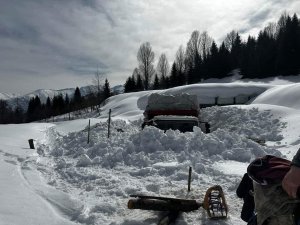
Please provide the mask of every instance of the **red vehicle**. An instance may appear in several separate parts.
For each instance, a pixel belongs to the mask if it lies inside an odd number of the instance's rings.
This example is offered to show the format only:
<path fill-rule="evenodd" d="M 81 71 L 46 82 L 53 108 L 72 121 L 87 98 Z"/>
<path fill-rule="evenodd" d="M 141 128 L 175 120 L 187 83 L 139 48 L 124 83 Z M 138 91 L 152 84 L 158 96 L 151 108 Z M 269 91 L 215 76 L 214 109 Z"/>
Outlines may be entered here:
<path fill-rule="evenodd" d="M 147 125 L 151 125 L 156 127 L 165 131 L 169 129 L 176 130 L 183 132 L 192 132 L 194 126 L 200 127 L 202 123 L 200 121 L 200 109 L 196 95 L 183 94 L 177 95 L 167 95 L 159 94 L 155 93 L 150 95 L 148 99 L 148 104 L 144 112 L 144 120 L 143 127 Z"/>

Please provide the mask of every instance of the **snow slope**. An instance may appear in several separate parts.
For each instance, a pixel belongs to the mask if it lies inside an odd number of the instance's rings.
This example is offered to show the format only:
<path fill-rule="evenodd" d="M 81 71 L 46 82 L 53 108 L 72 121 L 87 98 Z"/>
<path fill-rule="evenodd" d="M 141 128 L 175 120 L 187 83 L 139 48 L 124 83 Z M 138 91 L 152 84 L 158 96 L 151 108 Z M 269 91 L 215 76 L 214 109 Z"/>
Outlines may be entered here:
<path fill-rule="evenodd" d="M 29 137 L 34 138 L 43 139 L 46 130 L 53 125 L 49 124 L 25 124 L 23 125 L 2 125 L 0 132 L 1 141 L 0 156 L 0 191 L 0 197 L 1 201 L 0 208 L 0 224 L 6 225 L 23 224 L 53 224 L 57 225 L 68 224 L 74 224 L 66 217 L 70 215 L 70 212 L 63 213 L 63 210 L 56 210 L 55 205 L 59 205 L 62 201 L 61 207 L 76 211 L 78 204 L 72 201 L 68 195 L 50 186 L 45 185 L 45 181 L 38 171 L 37 153 L 29 149 L 27 140 Z"/>
<path fill-rule="evenodd" d="M 126 209 L 129 195 L 139 193 L 174 197 L 203 199 L 206 188 L 219 183 L 223 188 L 230 208 L 228 220 L 222 221 L 210 221 L 203 210 L 182 214 L 177 224 L 181 225 L 194 224 L 245 224 L 239 217 L 242 201 L 236 197 L 235 190 L 250 161 L 256 157 L 266 154 L 272 154 L 291 159 L 300 144 L 300 118 L 298 100 L 299 84 L 259 84 L 251 83 L 225 84 L 215 83 L 179 87 L 157 92 L 173 94 L 183 92 L 209 97 L 219 94 L 226 96 L 233 96 L 242 92 L 255 92 L 260 95 L 249 105 L 204 108 L 201 113 L 203 119 L 211 124 L 211 134 L 205 134 L 195 127 L 193 132 L 182 133 L 170 130 L 165 133 L 153 127 L 140 129 L 142 114 L 146 106 L 148 97 L 154 91 L 148 91 L 118 95 L 107 100 L 107 104 L 101 108 L 101 117 L 91 119 L 90 140 L 87 144 L 87 131 L 88 119 L 46 124 L 38 123 L 19 125 L 0 125 L 0 140 L 2 144 L 0 148 L 0 179 L 7 182 L 0 182 L 0 224 L 33 224 L 52 224 L 129 225 L 156 224 L 160 214 L 156 212 L 133 210 Z M 193 167 L 192 184 L 192 191 L 187 194 L 187 177 L 189 165 Z M 110 138 L 107 138 L 107 116 L 110 108 L 112 112 L 112 124 Z M 27 149 L 29 137 L 35 139 L 36 150 Z M 253 139 L 266 140 L 266 146 L 259 145 Z"/>

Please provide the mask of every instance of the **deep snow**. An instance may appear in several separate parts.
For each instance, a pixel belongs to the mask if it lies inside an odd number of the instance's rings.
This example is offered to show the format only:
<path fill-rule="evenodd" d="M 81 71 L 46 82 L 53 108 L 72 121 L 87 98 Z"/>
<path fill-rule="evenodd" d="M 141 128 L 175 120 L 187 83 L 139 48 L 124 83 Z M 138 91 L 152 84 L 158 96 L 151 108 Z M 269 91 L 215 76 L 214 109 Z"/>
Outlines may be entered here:
<path fill-rule="evenodd" d="M 153 127 L 148 127 L 141 131 L 142 113 L 146 106 L 148 96 L 154 91 L 125 94 L 111 97 L 101 109 L 101 116 L 91 119 L 91 133 L 89 145 L 87 141 L 87 129 L 88 119 L 84 119 L 57 123 L 35 123 L 20 125 L 0 125 L 0 156 L 1 181 L 0 186 L 0 224 L 102 224 L 119 225 L 156 224 L 160 213 L 127 209 L 127 203 L 130 194 L 140 193 L 154 195 L 203 199 L 206 189 L 218 183 L 224 189 L 229 207 L 229 218 L 224 221 L 209 221 L 203 210 L 181 214 L 178 224 L 244 224 L 239 217 L 242 201 L 236 197 L 235 191 L 241 177 L 246 171 L 247 164 L 256 157 L 266 154 L 273 154 L 291 159 L 300 144 L 300 116 L 297 96 L 300 90 L 299 84 L 223 84 L 218 83 L 186 86 L 160 91 L 160 93 L 178 93 L 183 92 L 196 94 L 200 97 L 205 95 L 209 98 L 219 94 L 226 96 L 233 96 L 242 92 L 251 93 L 258 90 L 262 93 L 249 105 L 204 108 L 201 113 L 203 120 L 211 124 L 212 133 L 204 134 L 200 129 L 195 127 L 193 132 L 182 133 L 170 130 L 165 133 Z M 193 166 L 192 191 L 187 194 L 187 176 L 189 166 Z M 107 117 L 109 109 L 112 109 L 112 126 L 110 138 L 107 138 Z M 35 139 L 36 150 L 27 149 L 29 137 Z M 266 146 L 259 145 L 254 139 L 266 140 Z"/>

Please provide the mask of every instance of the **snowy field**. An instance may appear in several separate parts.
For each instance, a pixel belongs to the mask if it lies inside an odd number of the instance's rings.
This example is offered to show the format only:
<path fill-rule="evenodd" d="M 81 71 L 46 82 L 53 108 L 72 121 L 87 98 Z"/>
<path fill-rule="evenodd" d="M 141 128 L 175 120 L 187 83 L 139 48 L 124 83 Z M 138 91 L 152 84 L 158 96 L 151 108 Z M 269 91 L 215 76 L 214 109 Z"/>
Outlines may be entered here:
<path fill-rule="evenodd" d="M 204 134 L 200 129 L 195 127 L 193 132 L 182 133 L 170 130 L 165 133 L 153 127 L 147 127 L 141 131 L 142 113 L 146 106 L 148 97 L 152 92 L 142 92 L 119 95 L 110 98 L 101 110 L 101 116 L 91 118 L 91 127 L 90 142 L 87 143 L 87 131 L 88 119 L 77 120 L 55 123 L 34 123 L 18 125 L 0 125 L 0 225 L 37 225 L 42 224 L 67 225 L 76 224 L 99 225 L 156 225 L 160 214 L 156 212 L 126 209 L 130 194 L 142 194 L 186 198 L 203 199 L 206 189 L 211 186 L 217 184 L 223 187 L 229 207 L 229 218 L 222 221 L 210 221 L 203 209 L 190 213 L 183 213 L 178 220 L 177 225 L 204 224 L 210 225 L 217 224 L 246 224 L 239 218 L 242 205 L 242 201 L 236 197 L 235 192 L 241 178 L 246 171 L 248 163 L 256 157 L 267 154 L 271 154 L 291 159 L 300 146 L 300 83 L 281 82 L 262 84 L 261 82 L 223 84 L 215 83 L 179 87 L 158 92 L 170 94 L 183 92 L 210 97 L 221 94 L 228 97 L 243 93 L 259 92 L 260 94 L 251 104 L 222 107 L 205 108 L 201 112 L 202 120 L 210 122 L 212 133 Z M 112 110 L 112 125 L 110 138 L 107 138 L 107 118 L 109 109 Z M 187 192 L 188 168 L 193 168 L 191 193 Z M 28 141 L 32 137 L 35 141 L 36 150 L 29 149 Z M 266 141 L 264 146 L 257 143 L 254 139 Z"/>

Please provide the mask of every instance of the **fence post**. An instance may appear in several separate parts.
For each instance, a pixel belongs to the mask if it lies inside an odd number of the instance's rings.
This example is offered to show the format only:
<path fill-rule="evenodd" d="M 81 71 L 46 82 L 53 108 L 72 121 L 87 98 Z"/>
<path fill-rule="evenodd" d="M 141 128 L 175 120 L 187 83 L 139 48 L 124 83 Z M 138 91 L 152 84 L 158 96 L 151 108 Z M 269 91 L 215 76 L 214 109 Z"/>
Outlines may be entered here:
<path fill-rule="evenodd" d="M 192 171 L 192 167 L 189 167 L 189 171 L 188 182 L 188 192 L 190 192 L 191 188 L 191 177 Z"/>
<path fill-rule="evenodd" d="M 28 141 L 29 143 L 30 149 L 35 149 L 33 139 L 29 139 Z"/>
<path fill-rule="evenodd" d="M 215 105 L 218 105 L 218 97 L 219 96 L 215 97 Z"/>
<path fill-rule="evenodd" d="M 109 113 L 108 124 L 108 138 L 110 138 L 110 131 L 111 117 L 111 109 L 109 109 Z"/>
<path fill-rule="evenodd" d="M 88 132 L 88 137 L 87 144 L 89 144 L 90 136 L 90 119 L 89 119 Z"/>

